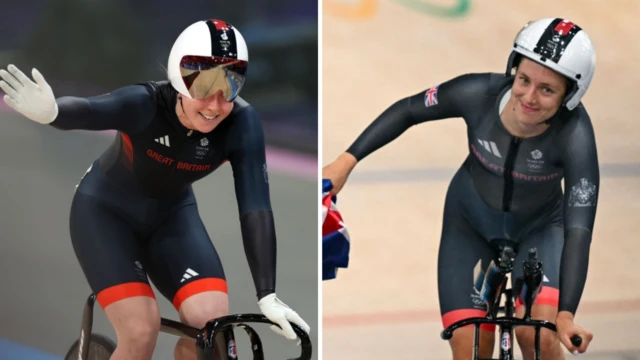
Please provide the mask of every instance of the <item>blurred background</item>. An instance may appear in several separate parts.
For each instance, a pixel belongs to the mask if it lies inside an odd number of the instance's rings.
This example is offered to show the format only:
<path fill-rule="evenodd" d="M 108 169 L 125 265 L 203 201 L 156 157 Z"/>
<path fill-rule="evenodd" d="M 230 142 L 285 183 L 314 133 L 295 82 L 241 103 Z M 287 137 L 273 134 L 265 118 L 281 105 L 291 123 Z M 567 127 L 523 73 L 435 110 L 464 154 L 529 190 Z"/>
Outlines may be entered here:
<path fill-rule="evenodd" d="M 640 123 L 637 118 L 637 85 L 640 81 L 640 50 L 637 39 L 639 1 L 623 0 L 609 3 L 593 0 L 517 2 L 502 0 L 323 0 L 322 163 L 327 165 L 350 146 L 355 139 L 375 118 L 396 101 L 462 74 L 484 72 L 504 73 L 514 36 L 528 21 L 544 17 L 566 17 L 582 27 L 593 40 L 597 59 L 595 76 L 583 102 L 590 115 L 595 131 L 601 175 L 599 204 L 591 250 L 587 283 L 575 322 L 592 332 L 594 339 L 583 359 L 640 359 L 640 346 L 636 338 L 640 325 L 640 272 L 634 271 L 640 253 L 635 236 L 639 231 L 640 167 Z M 323 282 L 323 356 L 330 360 L 383 359 L 451 359 L 449 344 L 439 338 L 442 329 L 437 290 L 437 259 L 445 194 L 451 178 L 468 154 L 466 125 L 462 119 L 449 119 L 422 124 L 410 129 L 396 140 L 362 160 L 339 195 L 337 205 L 344 219 L 351 241 L 349 268 L 340 271 L 336 280 Z M 344 98 L 349 96 L 349 107 L 344 106 Z M 523 358 L 517 349 L 516 358 Z"/>
<path fill-rule="evenodd" d="M 0 24 L 0 67 L 13 63 L 27 74 L 34 66 L 43 73 L 57 96 L 90 96 L 105 93 L 119 87 L 146 80 L 164 80 L 167 57 L 174 40 L 185 27 L 198 20 L 210 18 L 224 19 L 240 30 L 248 43 L 250 58 L 248 79 L 241 96 L 251 103 L 261 115 L 268 144 L 267 155 L 278 239 L 278 294 L 311 325 L 314 345 L 317 337 L 317 2 L 284 0 L 269 1 L 239 0 L 232 3 L 206 0 L 121 0 L 99 1 L 73 0 L 3 1 L 3 20 Z M 0 359 L 60 359 L 79 334 L 82 308 L 90 290 L 73 253 L 68 230 L 69 209 L 75 186 L 90 164 L 114 140 L 113 132 L 60 131 L 31 122 L 0 102 L 0 150 L 4 155 L 0 165 L 0 183 L 4 217 L 0 217 L 0 280 Z M 194 185 L 203 220 L 222 259 L 229 282 L 231 313 L 258 313 L 253 285 L 243 249 L 230 167 L 225 166 Z M 294 343 L 274 335 L 266 325 L 255 325 L 262 337 L 268 359 L 290 358 L 299 353 Z M 154 359 L 172 359 L 176 338 L 161 334 Z M 95 311 L 94 330 L 115 338 L 115 334 L 98 306 Z M 247 358 L 249 341 L 243 331 L 236 333 L 240 359 Z M 169 302 L 159 296 L 162 315 L 177 320 L 175 311 Z"/>
<path fill-rule="evenodd" d="M 149 80 L 164 80 L 167 57 L 174 40 L 185 27 L 197 20 L 209 18 L 221 18 L 236 26 L 244 36 L 249 48 L 250 64 L 248 79 L 242 95 L 261 111 L 270 143 L 315 155 L 317 148 L 317 2 L 309 0 L 302 1 L 284 0 L 271 1 L 243 0 L 234 1 L 233 7 L 218 1 L 202 0 L 171 1 L 167 0 L 115 0 L 109 1 L 63 0 L 27 0 L 22 2 L 6 2 L 0 47 L 2 63 L 13 61 L 23 69 L 38 68 L 56 91 L 56 96 L 73 95 L 96 95 L 133 82 Z"/>

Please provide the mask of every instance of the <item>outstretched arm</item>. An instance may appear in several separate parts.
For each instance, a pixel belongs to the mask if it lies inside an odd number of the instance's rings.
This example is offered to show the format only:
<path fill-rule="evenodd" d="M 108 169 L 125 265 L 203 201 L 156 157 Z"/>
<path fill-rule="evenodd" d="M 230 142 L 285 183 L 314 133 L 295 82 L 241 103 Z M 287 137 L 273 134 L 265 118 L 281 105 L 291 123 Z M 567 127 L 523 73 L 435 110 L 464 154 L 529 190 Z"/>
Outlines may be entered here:
<path fill-rule="evenodd" d="M 375 151 L 391 142 L 397 138 L 412 126 L 425 122 L 458 117 L 462 117 L 466 108 L 470 107 L 481 98 L 482 94 L 487 88 L 490 78 L 484 74 L 468 74 L 457 77 L 395 102 L 380 115 L 364 130 L 346 152 L 353 155 L 358 162 Z"/>
<path fill-rule="evenodd" d="M 31 70 L 34 82 L 14 65 L 9 65 L 7 70 L 0 70 L 0 87 L 5 92 L 4 101 L 12 108 L 26 117 L 41 124 L 48 124 L 58 129 L 67 130 L 79 129 L 86 130 L 118 130 L 128 133 L 133 133 L 145 127 L 153 117 L 156 109 L 155 97 L 151 89 L 144 85 L 133 85 L 124 87 L 105 95 L 84 98 L 80 97 L 62 97 L 56 100 L 53 91 L 41 73 L 35 69 Z"/>
<path fill-rule="evenodd" d="M 338 194 L 346 183 L 348 177 L 359 161 L 396 139 L 412 126 L 425 122 L 458 117 L 464 117 L 465 113 L 476 109 L 477 103 L 482 101 L 492 81 L 499 79 L 488 74 L 465 74 L 449 80 L 419 93 L 404 98 L 394 103 L 383 112 L 362 132 L 351 146 L 334 161 L 323 168 L 322 178 L 331 180 L 333 187 L 331 191 L 332 196 Z"/>
<path fill-rule="evenodd" d="M 129 85 L 104 95 L 84 98 L 80 97 L 61 97 L 56 100 L 59 110 L 57 117 L 50 125 L 60 130 L 91 130 L 95 131 L 106 130 L 118 130 L 130 134 L 134 133 L 146 127 L 155 114 L 156 108 L 155 98 L 149 89 L 143 85 Z"/>

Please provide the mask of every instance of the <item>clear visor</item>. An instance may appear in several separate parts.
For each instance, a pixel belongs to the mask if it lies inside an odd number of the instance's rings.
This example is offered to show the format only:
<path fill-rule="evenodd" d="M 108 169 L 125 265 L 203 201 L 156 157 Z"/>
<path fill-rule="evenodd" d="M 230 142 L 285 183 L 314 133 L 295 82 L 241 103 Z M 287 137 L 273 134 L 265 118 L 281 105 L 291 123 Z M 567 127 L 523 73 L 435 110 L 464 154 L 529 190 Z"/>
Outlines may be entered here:
<path fill-rule="evenodd" d="M 226 58 L 219 58 L 200 56 L 184 56 L 180 63 L 180 72 L 183 81 L 189 93 L 193 99 L 201 100 L 209 97 L 221 91 L 224 98 L 228 101 L 233 101 L 240 91 L 245 81 L 245 76 L 247 68 L 247 62 L 241 60 Z"/>

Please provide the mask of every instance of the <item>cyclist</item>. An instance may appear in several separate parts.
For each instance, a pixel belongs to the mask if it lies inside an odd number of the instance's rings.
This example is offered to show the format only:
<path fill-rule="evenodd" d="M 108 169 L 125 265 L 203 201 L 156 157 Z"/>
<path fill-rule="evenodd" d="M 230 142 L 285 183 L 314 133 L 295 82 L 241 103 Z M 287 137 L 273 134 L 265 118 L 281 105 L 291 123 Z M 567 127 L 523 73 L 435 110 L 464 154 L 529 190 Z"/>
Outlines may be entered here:
<path fill-rule="evenodd" d="M 497 252 L 488 242 L 493 239 L 513 239 L 522 249 L 537 248 L 545 270 L 545 280 L 531 312 L 534 318 L 556 323 L 558 334 L 543 329 L 541 333 L 541 357 L 547 359 L 564 359 L 560 342 L 572 353 L 585 353 L 593 335 L 573 322 L 586 280 L 590 247 L 599 191 L 599 167 L 594 133 L 590 118 L 581 100 L 589 86 L 595 71 L 595 52 L 589 36 L 577 24 L 562 18 L 546 18 L 528 23 L 516 36 L 505 74 L 487 73 L 464 74 L 414 95 L 398 100 L 373 121 L 347 150 L 323 169 L 323 178 L 332 180 L 335 195 L 342 189 L 349 175 L 359 161 L 397 138 L 412 126 L 431 121 L 450 118 L 463 118 L 467 126 L 469 154 L 451 181 L 446 198 L 438 262 L 439 301 L 444 328 L 464 318 L 486 315 L 486 310 L 472 286 L 474 269 L 479 262 L 484 271 Z M 450 343 L 454 359 L 470 359 L 475 330 L 471 327 L 456 331 Z M 525 359 L 533 359 L 534 328 L 517 327 L 516 336 Z M 485 326 L 481 335 L 480 357 L 490 357 L 493 351 L 495 327 Z M 569 340 L 574 335 L 582 336 L 583 342 L 577 349 Z M 527 255 L 522 250 L 516 260 L 520 265 Z M 522 267 L 516 266 L 513 277 L 522 276 Z M 524 308 L 519 301 L 516 314 L 523 316 Z M 563 179 L 567 190 L 564 196 L 561 183 Z"/>
<path fill-rule="evenodd" d="M 265 316 L 283 328 L 271 328 L 290 340 L 297 338 L 288 321 L 298 324 L 308 332 L 309 326 L 276 296 L 276 236 L 270 198 L 263 131 L 256 109 L 238 95 L 244 84 L 248 63 L 248 49 L 242 34 L 232 25 L 220 20 L 203 20 L 190 25 L 178 36 L 170 52 L 167 71 L 168 81 L 150 81 L 122 87 L 110 93 L 93 97 L 56 97 L 40 71 L 32 70 L 33 82 L 13 64 L 0 71 L 0 87 L 5 91 L 4 102 L 31 120 L 63 130 L 118 130 L 115 141 L 90 167 L 76 188 L 70 213 L 70 233 L 75 253 L 90 286 L 116 332 L 118 344 L 112 359 L 151 359 L 160 326 L 160 313 L 149 279 L 174 306 L 183 322 L 194 327 L 203 327 L 207 321 L 228 314 L 227 284 L 221 261 L 200 217 L 192 183 L 210 174 L 227 161 L 232 169 L 244 247 L 257 294 L 259 308 Z M 195 359 L 195 342 L 179 338 L 174 354 L 176 359 Z M 237 211 L 225 204 L 219 204 L 220 211 Z M 234 344 L 221 344 L 225 352 Z"/>

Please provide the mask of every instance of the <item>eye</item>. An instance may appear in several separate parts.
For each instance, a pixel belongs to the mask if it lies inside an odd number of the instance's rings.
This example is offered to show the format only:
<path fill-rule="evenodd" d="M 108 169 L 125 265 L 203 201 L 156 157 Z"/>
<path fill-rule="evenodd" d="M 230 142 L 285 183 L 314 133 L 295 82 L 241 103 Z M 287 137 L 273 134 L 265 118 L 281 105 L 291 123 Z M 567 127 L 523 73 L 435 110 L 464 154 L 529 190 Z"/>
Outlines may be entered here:
<path fill-rule="evenodd" d="M 544 87 L 546 88 L 543 88 L 543 90 L 545 93 L 550 95 L 555 93 L 556 92 L 552 89 L 548 87 Z"/>
<path fill-rule="evenodd" d="M 527 77 L 521 76 L 519 78 L 521 82 L 526 84 L 527 82 L 528 84 L 528 79 L 526 78 Z"/>

